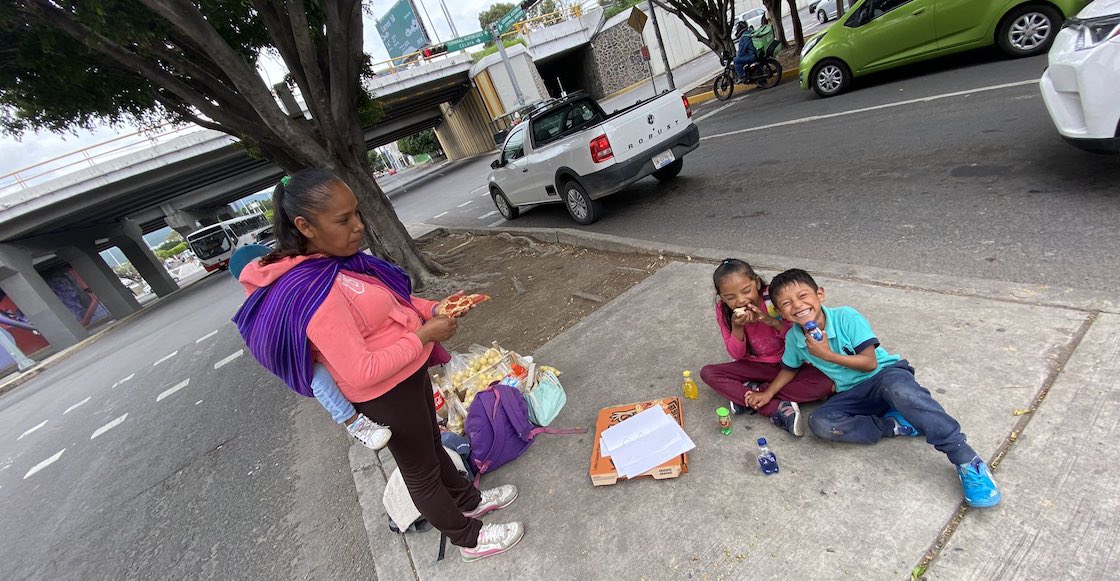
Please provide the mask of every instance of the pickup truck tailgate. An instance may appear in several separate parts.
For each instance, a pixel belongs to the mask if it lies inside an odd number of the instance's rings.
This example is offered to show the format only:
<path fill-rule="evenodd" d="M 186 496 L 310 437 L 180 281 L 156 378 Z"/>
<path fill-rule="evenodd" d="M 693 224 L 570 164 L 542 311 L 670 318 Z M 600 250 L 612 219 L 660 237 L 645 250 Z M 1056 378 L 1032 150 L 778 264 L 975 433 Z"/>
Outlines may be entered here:
<path fill-rule="evenodd" d="M 601 126 L 611 143 L 615 161 L 624 162 L 638 155 L 649 153 L 657 154 L 661 152 L 649 152 L 651 148 L 668 138 L 685 130 L 691 122 L 686 111 L 680 93 L 675 91 L 668 93 L 609 119 Z"/>

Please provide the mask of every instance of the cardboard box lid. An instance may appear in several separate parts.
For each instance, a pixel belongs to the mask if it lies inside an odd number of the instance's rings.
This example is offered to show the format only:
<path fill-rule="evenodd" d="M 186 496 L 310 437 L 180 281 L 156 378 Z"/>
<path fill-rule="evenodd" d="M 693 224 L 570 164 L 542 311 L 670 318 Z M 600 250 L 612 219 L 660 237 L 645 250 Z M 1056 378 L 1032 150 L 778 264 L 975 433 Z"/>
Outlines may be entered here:
<path fill-rule="evenodd" d="M 600 439 L 603 432 L 610 427 L 656 405 L 660 405 L 683 429 L 683 412 L 681 399 L 677 397 L 666 398 L 602 408 L 598 413 L 589 473 L 594 485 L 609 485 L 627 479 L 618 474 L 611 459 L 600 455 Z M 656 479 L 674 478 L 687 471 L 687 453 L 684 453 L 642 474 L 638 477 L 652 477 Z"/>

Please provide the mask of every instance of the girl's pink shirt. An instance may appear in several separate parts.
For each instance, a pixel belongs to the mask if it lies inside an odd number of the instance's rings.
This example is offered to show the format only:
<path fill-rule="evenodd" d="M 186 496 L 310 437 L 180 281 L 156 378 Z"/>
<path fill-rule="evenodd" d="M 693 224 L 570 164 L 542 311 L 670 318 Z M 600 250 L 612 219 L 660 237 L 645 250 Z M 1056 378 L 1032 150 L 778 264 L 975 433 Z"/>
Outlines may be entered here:
<path fill-rule="evenodd" d="M 325 365 L 345 397 L 352 402 L 365 402 L 379 397 L 413 374 L 427 362 L 434 346 L 433 342 L 424 345 L 415 333 L 430 316 L 437 302 L 413 296 L 412 300 L 415 310 L 404 304 L 382 283 L 372 277 L 348 271 L 340 271 L 327 296 L 308 324 L 307 334 L 311 344 L 313 358 Z M 301 256 L 284 259 L 265 266 L 253 261 L 242 273 L 241 282 L 249 294 L 261 286 L 265 286 L 310 256 Z"/>
<path fill-rule="evenodd" d="M 781 332 L 761 322 L 750 323 L 743 327 L 745 340 L 737 339 L 724 319 L 721 308 L 723 302 L 717 298 L 715 305 L 716 318 L 728 353 L 734 360 L 745 360 L 766 363 L 779 363 L 784 352 L 785 336 L 792 325 L 785 321 L 781 321 Z M 766 308 L 762 305 L 758 305 L 761 310 Z"/>

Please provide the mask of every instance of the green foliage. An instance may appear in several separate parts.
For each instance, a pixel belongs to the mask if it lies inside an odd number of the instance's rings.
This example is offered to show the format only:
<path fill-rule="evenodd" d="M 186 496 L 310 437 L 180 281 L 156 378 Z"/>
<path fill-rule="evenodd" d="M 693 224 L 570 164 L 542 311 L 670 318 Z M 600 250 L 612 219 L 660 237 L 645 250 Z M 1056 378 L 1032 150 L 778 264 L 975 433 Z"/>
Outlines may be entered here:
<path fill-rule="evenodd" d="M 482 50 L 474 53 L 470 53 L 472 58 L 477 62 L 486 56 L 498 52 L 498 48 L 496 44 L 490 43 Z M 515 45 L 526 45 L 526 41 L 520 37 L 514 37 L 512 38 L 504 38 L 503 43 L 506 48 L 509 48 Z"/>
<path fill-rule="evenodd" d="M 379 150 L 375 149 L 369 151 L 367 154 L 367 161 L 368 159 L 370 169 L 375 172 L 382 171 L 389 167 L 389 163 L 384 154 Z"/>
<path fill-rule="evenodd" d="M 269 223 L 273 222 L 274 213 L 274 209 L 270 207 L 269 209 L 265 210 L 264 215 L 266 219 Z"/>
<path fill-rule="evenodd" d="M 428 153 L 432 153 L 440 150 L 440 145 L 436 136 L 434 130 L 430 129 L 402 139 L 397 142 L 399 148 L 402 153 L 413 156 Z"/>
<path fill-rule="evenodd" d="M 484 31 L 492 24 L 496 22 L 516 6 L 512 3 L 498 2 L 493 4 L 485 10 L 479 13 L 478 18 L 480 26 Z"/>
<path fill-rule="evenodd" d="M 112 269 L 118 278 L 128 280 L 135 282 L 139 282 L 143 279 L 136 269 L 129 262 L 121 265 L 112 267 Z"/>
<path fill-rule="evenodd" d="M 624 12 L 629 12 L 631 8 L 646 0 L 603 0 L 601 3 L 604 9 L 604 18 L 610 18 Z"/>
<path fill-rule="evenodd" d="M 545 0 L 538 5 L 539 14 L 544 15 L 554 13 L 561 9 L 554 0 Z"/>
<path fill-rule="evenodd" d="M 173 233 L 167 240 L 157 247 L 156 251 L 167 251 L 173 248 L 178 246 L 183 243 L 182 237 L 177 232 L 173 232 Z"/>
<path fill-rule="evenodd" d="M 168 250 L 157 250 L 155 253 L 158 258 L 162 260 L 175 256 L 187 250 L 187 246 L 186 242 L 181 242 Z"/>

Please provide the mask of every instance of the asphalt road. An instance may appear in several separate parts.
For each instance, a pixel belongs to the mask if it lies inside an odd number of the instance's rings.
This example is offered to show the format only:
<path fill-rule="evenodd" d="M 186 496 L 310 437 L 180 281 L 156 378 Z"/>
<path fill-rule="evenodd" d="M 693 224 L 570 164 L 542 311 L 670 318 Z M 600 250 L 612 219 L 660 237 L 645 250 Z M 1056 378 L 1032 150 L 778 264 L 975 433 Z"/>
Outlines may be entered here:
<path fill-rule="evenodd" d="M 703 137 L 701 148 L 688 156 L 680 178 L 664 185 L 648 178 L 605 200 L 605 216 L 587 230 L 664 242 L 735 249 L 748 260 L 753 252 L 967 277 L 1109 291 L 1120 285 L 1115 253 L 1119 245 L 1116 224 L 1120 202 L 1120 159 L 1084 153 L 1062 142 L 1051 123 L 1035 83 L 1045 66 L 1045 57 L 1008 61 L 991 51 L 981 51 L 859 80 L 851 93 L 821 100 L 792 80 L 775 88 L 697 106 L 695 116 Z M 431 181 L 393 200 L 404 222 L 459 226 L 506 225 L 484 194 L 490 156 L 460 165 L 444 179 Z M 536 227 L 577 227 L 561 205 L 534 208 L 509 225 Z"/>
<path fill-rule="evenodd" d="M 373 578 L 372 561 L 347 458 L 348 439 L 316 402 L 297 396 L 260 368 L 247 352 L 230 359 L 245 347 L 230 319 L 244 296 L 234 279 L 219 271 L 171 298 L 148 307 L 141 317 L 119 328 L 0 399 L 0 577 L 7 579 L 280 579 Z"/>

